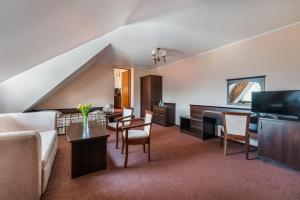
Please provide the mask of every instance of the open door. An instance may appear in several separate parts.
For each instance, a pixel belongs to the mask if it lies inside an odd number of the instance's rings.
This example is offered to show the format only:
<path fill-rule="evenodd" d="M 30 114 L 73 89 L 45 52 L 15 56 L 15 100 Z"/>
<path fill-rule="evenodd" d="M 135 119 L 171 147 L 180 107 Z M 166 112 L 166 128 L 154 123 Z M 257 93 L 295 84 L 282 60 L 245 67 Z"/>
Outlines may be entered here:
<path fill-rule="evenodd" d="M 122 85 L 121 100 L 121 104 L 122 108 L 125 107 L 130 107 L 130 70 L 125 70 L 127 71 L 122 72 Z"/>
<path fill-rule="evenodd" d="M 131 71 L 130 69 L 118 68 L 114 68 L 114 78 L 115 82 L 114 97 L 114 108 L 116 109 L 120 109 L 124 107 L 130 107 L 131 105 Z"/>

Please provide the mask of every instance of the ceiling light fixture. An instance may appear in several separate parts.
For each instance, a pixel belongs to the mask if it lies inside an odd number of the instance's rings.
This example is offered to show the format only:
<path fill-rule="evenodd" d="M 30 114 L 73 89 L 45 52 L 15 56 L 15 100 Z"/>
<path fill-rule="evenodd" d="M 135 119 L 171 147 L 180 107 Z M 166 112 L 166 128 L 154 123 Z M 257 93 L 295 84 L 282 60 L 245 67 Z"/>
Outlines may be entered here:
<path fill-rule="evenodd" d="M 155 64 L 156 64 L 162 60 L 165 62 L 163 63 L 166 63 L 167 53 L 166 51 L 161 49 L 162 48 L 155 48 L 157 49 L 153 49 L 151 54 L 152 58 L 153 59 Z"/>

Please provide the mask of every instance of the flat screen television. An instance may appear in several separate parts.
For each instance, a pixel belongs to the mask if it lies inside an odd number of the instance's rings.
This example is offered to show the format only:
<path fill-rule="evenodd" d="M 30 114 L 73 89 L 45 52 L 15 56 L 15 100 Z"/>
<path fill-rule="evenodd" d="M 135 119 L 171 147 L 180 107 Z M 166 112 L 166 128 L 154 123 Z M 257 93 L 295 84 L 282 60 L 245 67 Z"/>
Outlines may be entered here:
<path fill-rule="evenodd" d="M 264 113 L 282 115 L 295 116 L 300 117 L 300 90 L 295 90 L 293 91 L 273 91 L 253 92 L 252 95 L 252 112 L 260 113 Z"/>

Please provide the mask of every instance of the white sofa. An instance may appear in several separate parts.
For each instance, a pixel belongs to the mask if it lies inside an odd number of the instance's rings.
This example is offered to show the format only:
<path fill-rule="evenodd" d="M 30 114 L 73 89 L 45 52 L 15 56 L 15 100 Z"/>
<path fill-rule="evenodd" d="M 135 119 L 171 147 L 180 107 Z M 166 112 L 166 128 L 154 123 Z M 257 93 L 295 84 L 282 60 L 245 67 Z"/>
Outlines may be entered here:
<path fill-rule="evenodd" d="M 0 199 L 10 200 L 21 199 L 39 199 L 46 188 L 49 178 L 52 166 L 56 155 L 57 147 L 56 114 L 55 112 L 36 112 L 32 113 L 20 113 L 0 114 Z"/>

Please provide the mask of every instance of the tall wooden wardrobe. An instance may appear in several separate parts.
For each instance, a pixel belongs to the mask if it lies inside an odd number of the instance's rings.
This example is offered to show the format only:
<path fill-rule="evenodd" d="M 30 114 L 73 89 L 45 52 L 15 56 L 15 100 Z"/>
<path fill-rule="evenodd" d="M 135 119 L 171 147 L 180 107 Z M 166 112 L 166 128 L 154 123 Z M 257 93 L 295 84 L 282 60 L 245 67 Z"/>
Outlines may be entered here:
<path fill-rule="evenodd" d="M 153 107 L 153 105 L 158 105 L 160 101 L 161 99 L 162 101 L 162 76 L 150 75 L 146 75 L 148 76 L 141 77 L 141 117 L 144 117 L 145 113 L 145 109 L 146 110 L 152 111 Z"/>

